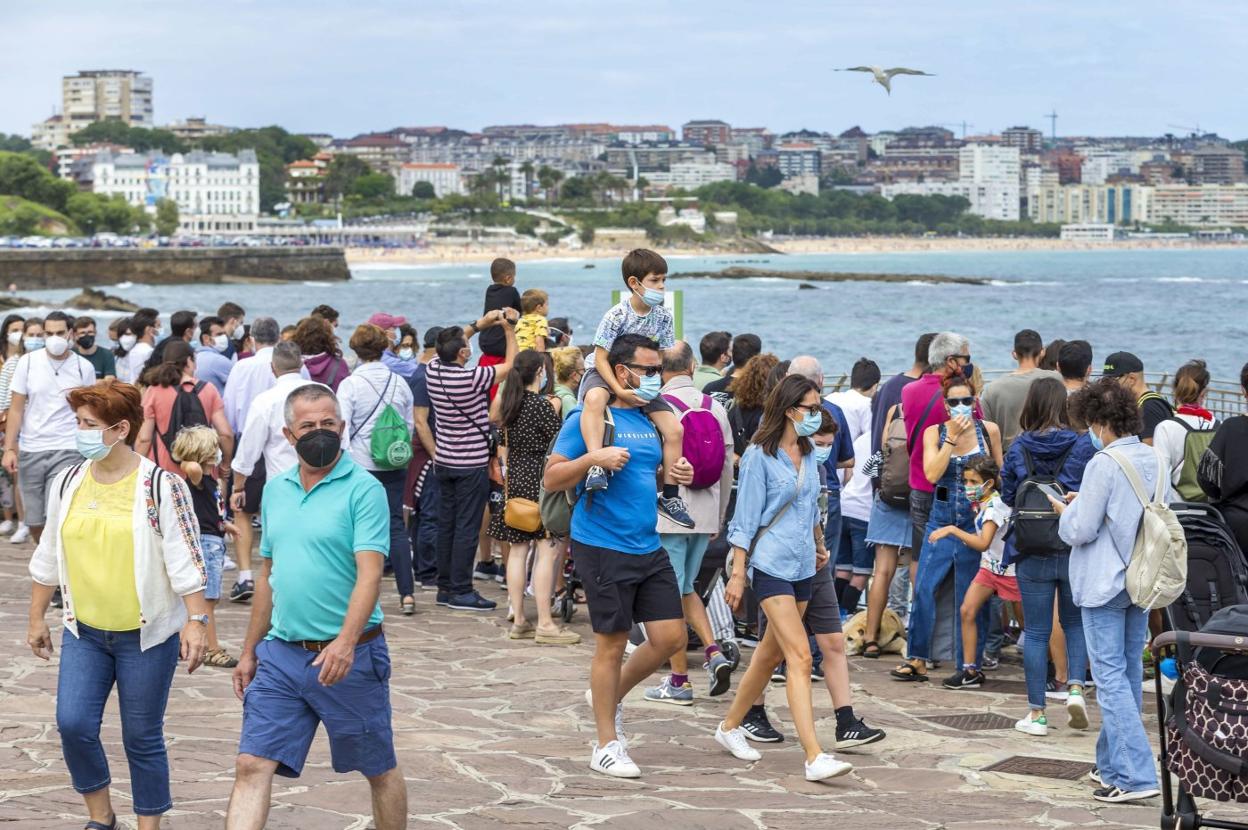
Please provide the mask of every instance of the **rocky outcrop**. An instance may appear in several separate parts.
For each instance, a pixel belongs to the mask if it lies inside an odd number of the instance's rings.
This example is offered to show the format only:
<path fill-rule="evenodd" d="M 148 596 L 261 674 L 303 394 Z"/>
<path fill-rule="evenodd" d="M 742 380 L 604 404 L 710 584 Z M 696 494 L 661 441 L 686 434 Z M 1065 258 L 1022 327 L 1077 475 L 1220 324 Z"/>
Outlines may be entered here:
<path fill-rule="evenodd" d="M 62 303 L 65 307 L 76 310 L 107 311 L 130 313 L 135 312 L 139 309 L 138 305 L 122 298 L 110 295 L 100 290 L 85 287 L 83 291 Z"/>

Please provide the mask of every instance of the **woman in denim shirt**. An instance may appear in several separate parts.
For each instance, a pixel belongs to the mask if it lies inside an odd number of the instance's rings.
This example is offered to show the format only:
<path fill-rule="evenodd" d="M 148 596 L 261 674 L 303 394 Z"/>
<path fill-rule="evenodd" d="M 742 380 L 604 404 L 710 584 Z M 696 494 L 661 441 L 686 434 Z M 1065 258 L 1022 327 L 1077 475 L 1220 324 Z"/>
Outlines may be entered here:
<path fill-rule="evenodd" d="M 819 526 L 819 499 L 821 488 L 810 436 L 818 430 L 824 413 L 818 385 L 803 376 L 787 376 L 773 389 L 766 402 L 762 422 L 740 462 L 736 508 L 727 532 L 734 562 L 725 597 L 734 610 L 740 605 L 748 572 L 752 590 L 769 622 L 724 721 L 716 728 L 716 741 L 740 760 L 757 761 L 762 755 L 749 745 L 742 722 L 752 704 L 764 690 L 774 670 L 783 659 L 789 668 L 786 692 L 794 725 L 805 753 L 805 778 L 814 782 L 848 773 L 853 766 L 823 752 L 815 731 L 810 683 L 812 658 L 802 617 L 811 595 L 814 573 L 827 559 Z"/>
<path fill-rule="evenodd" d="M 1125 576 L 1144 509 L 1115 455 L 1133 467 L 1151 501 L 1163 468 L 1158 452 L 1136 437 L 1143 425 L 1135 395 L 1112 377 L 1095 382 L 1070 399 L 1077 417 L 1088 425 L 1093 445 L 1100 451 L 1087 464 L 1078 495 L 1068 496 L 1069 506 L 1050 499 L 1061 516 L 1058 530 L 1063 541 L 1070 545 L 1069 570 L 1072 601 L 1080 607 L 1087 649 L 1096 683 L 1102 721 L 1096 749 L 1097 765 L 1090 774 L 1100 786 L 1092 797 L 1105 802 L 1139 801 L 1158 795 L 1156 768 L 1142 718 L 1143 650 L 1149 636 L 1147 611 L 1134 605 L 1125 588 Z M 1165 499 L 1174 498 L 1166 476 Z"/>
<path fill-rule="evenodd" d="M 931 535 L 939 528 L 952 525 L 974 535 L 975 514 L 964 490 L 962 474 L 967 462 L 979 455 L 988 453 L 999 466 L 1001 462 L 1001 436 L 997 425 L 974 417 L 976 400 L 971 385 L 960 372 L 943 376 L 942 387 L 949 420 L 926 428 L 923 434 L 923 469 L 927 480 L 935 485 L 933 505 L 926 528 L 914 586 L 914 597 L 907 635 L 908 661 L 889 673 L 896 681 L 927 681 L 926 661 L 932 659 L 931 642 L 937 616 L 942 610 L 953 619 L 954 658 L 959 668 L 978 667 L 980 655 L 961 655 L 961 619 L 958 611 L 980 566 L 980 554 L 951 534 L 933 542 Z M 941 609 L 936 608 L 936 595 L 946 578 L 953 578 L 954 594 L 952 607 Z M 986 636 L 988 610 L 986 604 L 978 617 L 978 649 L 981 655 Z"/>

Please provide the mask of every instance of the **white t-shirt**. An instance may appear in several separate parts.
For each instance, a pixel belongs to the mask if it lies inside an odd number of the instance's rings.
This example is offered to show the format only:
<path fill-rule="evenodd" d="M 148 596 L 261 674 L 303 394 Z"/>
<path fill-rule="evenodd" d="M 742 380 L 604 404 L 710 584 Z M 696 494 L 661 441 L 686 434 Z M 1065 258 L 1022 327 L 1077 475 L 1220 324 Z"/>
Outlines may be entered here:
<path fill-rule="evenodd" d="M 992 543 L 981 555 L 981 567 L 997 575 L 1014 577 L 1015 565 L 1003 566 L 1005 541 L 1005 535 L 1007 531 L 1011 514 L 1010 508 L 1004 504 L 998 493 L 994 492 L 987 502 L 981 504 L 975 519 L 975 526 L 977 534 L 981 531 L 984 524 L 989 521 L 995 523 L 997 527 Z"/>
<path fill-rule="evenodd" d="M 63 361 L 54 361 L 45 348 L 21 356 L 17 364 L 12 381 L 12 392 L 26 396 L 18 446 L 22 452 L 40 452 L 52 450 L 74 450 L 76 446 L 77 417 L 66 400 L 66 393 L 74 388 L 93 385 L 96 381 L 94 368 L 90 362 L 70 350 Z"/>
<path fill-rule="evenodd" d="M 1172 484 L 1177 486 L 1181 474 L 1184 460 L 1186 439 L 1188 431 L 1181 423 L 1173 419 L 1160 422 L 1155 428 L 1153 437 L 1154 447 L 1169 466 Z M 1188 414 L 1176 414 L 1174 419 L 1181 419 L 1195 430 L 1210 430 L 1216 428 L 1217 421 L 1208 420 L 1196 415 Z"/>
<path fill-rule="evenodd" d="M 413 403 L 412 392 L 405 379 L 391 371 L 384 363 L 374 361 L 359 365 L 353 373 L 340 383 L 337 394 L 346 428 L 344 437 L 349 443 L 348 449 L 354 461 L 367 470 L 376 471 L 380 469 L 372 459 L 371 440 L 373 429 L 385 406 L 392 405 L 403 418 L 409 430 L 413 428 Z"/>
<path fill-rule="evenodd" d="M 127 382 L 137 384 L 141 377 L 145 364 L 154 351 L 154 347 L 140 340 L 135 346 L 122 360 L 118 367 L 120 372 L 124 368 L 125 377 L 119 378 Z"/>
<path fill-rule="evenodd" d="M 871 417 L 871 399 L 856 390 L 851 389 L 844 391 L 832 393 L 825 397 L 827 401 L 839 407 L 842 411 L 849 426 L 851 441 L 856 442 L 859 436 L 870 431 Z"/>
<path fill-rule="evenodd" d="M 870 458 L 871 435 L 869 430 L 856 437 L 853 444 L 855 462 L 854 471 L 848 483 L 843 486 L 840 493 L 840 500 L 842 515 L 868 522 L 871 513 L 873 497 L 872 479 L 867 476 L 863 469 Z"/>

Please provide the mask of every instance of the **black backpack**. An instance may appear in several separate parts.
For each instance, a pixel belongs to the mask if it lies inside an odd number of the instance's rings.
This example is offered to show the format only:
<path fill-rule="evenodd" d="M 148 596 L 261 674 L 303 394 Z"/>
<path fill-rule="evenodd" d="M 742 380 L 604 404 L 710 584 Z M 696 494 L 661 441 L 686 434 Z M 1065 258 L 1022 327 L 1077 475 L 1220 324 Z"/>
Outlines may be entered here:
<path fill-rule="evenodd" d="M 1178 502 L 1171 505 L 1188 542 L 1188 570 L 1185 590 L 1166 610 L 1174 629 L 1189 631 L 1208 630 L 1204 627 L 1227 607 L 1248 603 L 1248 565 L 1232 533 L 1217 510 L 1208 504 Z"/>
<path fill-rule="evenodd" d="M 159 436 L 172 460 L 172 448 L 179 431 L 189 426 L 209 426 L 208 419 L 199 394 L 206 384 L 203 380 L 193 386 L 193 391 L 188 391 L 181 382 L 175 387 L 176 397 L 171 409 L 168 429 Z"/>
<path fill-rule="evenodd" d="M 1026 476 L 1016 490 L 1008 537 L 1014 549 L 1014 561 L 1033 555 L 1069 554 L 1070 548 L 1061 539 L 1059 533 L 1059 515 L 1054 509 L 1048 497 L 1039 485 L 1047 485 L 1064 494 L 1067 490 L 1056 480 L 1073 449 L 1073 444 L 1058 458 L 1052 474 L 1037 474 L 1033 459 L 1027 447 L 1021 447 L 1026 472 Z"/>

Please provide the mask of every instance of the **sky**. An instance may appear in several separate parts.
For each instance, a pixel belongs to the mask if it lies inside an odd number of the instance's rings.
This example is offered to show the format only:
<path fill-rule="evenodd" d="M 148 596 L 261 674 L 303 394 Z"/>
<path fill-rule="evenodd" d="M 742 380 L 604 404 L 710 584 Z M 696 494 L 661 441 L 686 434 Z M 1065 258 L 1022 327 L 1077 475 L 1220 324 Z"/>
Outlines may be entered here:
<path fill-rule="evenodd" d="M 349 0 L 215 0 L 191 3 L 166 0 L 58 0 L 56 4 L 4 2 L 0 16 L 0 131 L 29 135 L 31 125 L 60 107 L 60 76 L 82 69 L 135 68 L 153 77 L 155 115 L 158 125 L 195 115 L 230 126 L 281 125 L 290 130 L 347 136 L 398 126 L 446 125 L 475 131 L 489 124 L 592 122 L 663 124 L 676 128 L 691 118 L 720 118 L 736 126 L 766 126 L 777 132 L 803 128 L 839 132 L 857 124 L 869 132 L 941 123 L 958 132 L 991 133 L 1018 124 L 1049 130 L 1046 114 L 1056 108 L 1060 135 L 1158 135 L 1197 126 L 1234 139 L 1248 138 L 1242 51 L 1248 40 L 1248 18 L 1232 0 L 1178 4 L 1156 0 L 963 0 L 683 2 L 561 0 Z M 862 74 L 832 71 L 859 64 L 914 67 L 937 77 L 897 77 L 891 97 Z"/>

